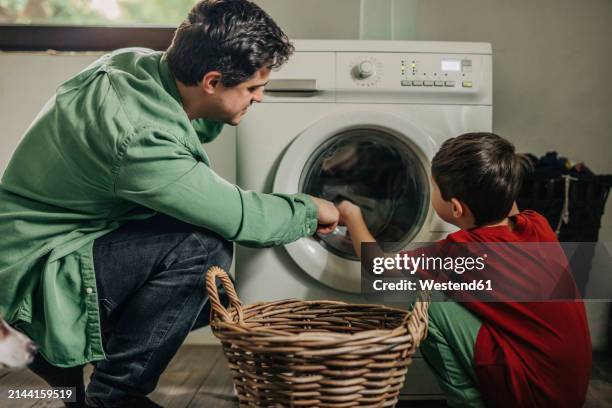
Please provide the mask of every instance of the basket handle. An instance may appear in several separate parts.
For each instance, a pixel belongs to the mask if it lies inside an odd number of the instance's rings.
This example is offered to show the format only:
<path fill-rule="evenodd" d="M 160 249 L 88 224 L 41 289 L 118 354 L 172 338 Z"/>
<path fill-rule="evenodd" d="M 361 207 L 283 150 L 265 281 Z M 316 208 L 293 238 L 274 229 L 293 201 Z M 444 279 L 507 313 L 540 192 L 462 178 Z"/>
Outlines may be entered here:
<path fill-rule="evenodd" d="M 431 301 L 431 291 L 420 291 L 415 302 L 411 312 L 405 322 L 409 332 L 413 338 L 413 344 L 415 347 L 419 347 L 421 341 L 427 337 L 429 321 L 428 311 Z"/>
<path fill-rule="evenodd" d="M 218 277 L 229 298 L 230 304 L 236 311 L 238 316 L 238 323 L 243 323 L 244 317 L 241 303 L 233 284 L 227 273 L 222 268 L 217 266 L 213 266 L 208 271 L 206 277 L 206 286 L 211 303 L 211 315 L 218 314 L 225 322 L 233 322 L 232 316 L 222 304 L 219 297 L 216 282 L 216 278 Z"/>

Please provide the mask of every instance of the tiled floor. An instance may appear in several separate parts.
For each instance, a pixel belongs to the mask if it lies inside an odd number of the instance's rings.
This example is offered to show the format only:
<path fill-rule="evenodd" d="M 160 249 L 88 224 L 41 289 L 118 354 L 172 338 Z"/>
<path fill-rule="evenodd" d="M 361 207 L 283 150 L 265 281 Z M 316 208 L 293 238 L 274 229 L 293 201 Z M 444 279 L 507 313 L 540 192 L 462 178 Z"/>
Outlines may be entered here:
<path fill-rule="evenodd" d="M 220 347 L 184 346 L 175 357 L 162 377 L 157 389 L 151 396 L 155 401 L 168 408 L 194 408 L 198 407 L 231 408 L 239 407 L 233 395 L 230 373 Z M 62 407 L 61 402 L 11 400 L 7 399 L 8 390 L 21 387 L 45 387 L 45 383 L 27 370 L 11 371 L 0 371 L 0 407 L 7 408 L 38 407 Z M 612 406 L 612 359 L 608 354 L 599 353 L 594 356 L 594 363 L 591 381 L 585 406 L 589 408 Z M 445 407 L 444 401 L 407 401 L 400 403 L 399 407 Z"/>

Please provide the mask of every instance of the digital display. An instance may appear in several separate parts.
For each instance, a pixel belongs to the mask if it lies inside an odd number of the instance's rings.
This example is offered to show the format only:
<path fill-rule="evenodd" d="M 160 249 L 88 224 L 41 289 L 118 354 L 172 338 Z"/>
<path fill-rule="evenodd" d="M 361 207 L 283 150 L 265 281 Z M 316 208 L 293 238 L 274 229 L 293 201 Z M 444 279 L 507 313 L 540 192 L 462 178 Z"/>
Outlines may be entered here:
<path fill-rule="evenodd" d="M 441 62 L 441 67 L 442 71 L 446 71 L 457 72 L 461 71 L 461 64 L 460 60 L 452 59 L 443 59 Z"/>

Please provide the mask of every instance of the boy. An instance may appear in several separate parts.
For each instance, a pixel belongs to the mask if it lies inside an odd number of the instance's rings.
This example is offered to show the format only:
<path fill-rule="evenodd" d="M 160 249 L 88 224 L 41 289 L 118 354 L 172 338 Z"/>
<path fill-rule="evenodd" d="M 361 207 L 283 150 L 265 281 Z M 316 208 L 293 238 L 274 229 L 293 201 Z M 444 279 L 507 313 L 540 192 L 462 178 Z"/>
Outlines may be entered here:
<path fill-rule="evenodd" d="M 429 335 L 421 345 L 422 354 L 434 372 L 451 406 L 550 407 L 582 407 L 586 395 L 591 367 L 591 345 L 584 305 L 581 301 L 558 302 L 474 302 L 461 303 L 451 302 L 433 302 L 429 310 Z M 519 212 L 515 202 L 521 186 L 523 166 L 511 143 L 494 134 L 486 133 L 469 133 L 446 141 L 432 160 L 432 207 L 442 219 L 461 229 L 445 238 L 442 243 L 505 242 L 558 242 L 545 218 L 533 211 Z M 345 200 L 339 206 L 341 220 L 347 227 L 357 254 L 361 257 L 361 242 L 376 242 L 367 229 L 359 207 Z M 495 271 L 513 284 L 520 282 L 521 264 L 509 259 Z M 574 299 L 575 293 L 566 289 L 565 299 Z"/>

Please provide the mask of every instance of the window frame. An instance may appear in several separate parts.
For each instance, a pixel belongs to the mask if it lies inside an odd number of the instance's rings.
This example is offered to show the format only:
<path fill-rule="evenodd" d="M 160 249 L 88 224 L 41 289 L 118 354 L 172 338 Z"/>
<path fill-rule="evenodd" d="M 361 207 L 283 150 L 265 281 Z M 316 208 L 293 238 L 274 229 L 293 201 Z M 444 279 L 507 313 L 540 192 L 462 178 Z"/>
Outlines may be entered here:
<path fill-rule="evenodd" d="M 18 24 L 1 24 L 0 29 L 0 51 L 45 51 L 49 50 L 64 51 L 108 51 L 128 47 L 143 47 L 158 50 L 166 50 L 171 43 L 176 27 L 166 26 L 118 26 L 66 25 L 40 25 Z"/>

